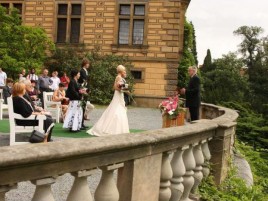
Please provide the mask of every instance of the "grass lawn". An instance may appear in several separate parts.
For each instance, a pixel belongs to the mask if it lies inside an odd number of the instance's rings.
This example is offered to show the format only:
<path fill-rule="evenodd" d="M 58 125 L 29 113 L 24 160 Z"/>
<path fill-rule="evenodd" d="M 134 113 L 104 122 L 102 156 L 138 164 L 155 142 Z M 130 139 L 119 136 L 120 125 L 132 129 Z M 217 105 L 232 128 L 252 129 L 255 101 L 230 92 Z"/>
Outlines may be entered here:
<path fill-rule="evenodd" d="M 62 128 L 63 124 L 61 123 L 56 123 L 56 124 L 53 130 L 53 134 L 51 134 L 55 137 L 64 137 L 75 138 L 79 138 L 96 137 L 91 135 L 90 135 L 86 133 L 86 130 L 82 130 L 81 132 L 73 133 L 69 132 L 69 130 L 68 129 L 64 129 Z M 7 120 L 0 120 L 0 133 L 5 134 L 9 134 L 9 121 Z M 132 133 L 141 132 L 145 130 L 131 129 L 130 132 Z"/>

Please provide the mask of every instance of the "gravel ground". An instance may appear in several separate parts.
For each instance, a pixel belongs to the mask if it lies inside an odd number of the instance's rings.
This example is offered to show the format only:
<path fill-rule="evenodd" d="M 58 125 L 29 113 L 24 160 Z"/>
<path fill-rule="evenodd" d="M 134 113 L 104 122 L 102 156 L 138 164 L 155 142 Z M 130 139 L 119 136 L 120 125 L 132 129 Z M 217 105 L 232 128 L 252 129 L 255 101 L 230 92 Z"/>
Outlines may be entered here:
<path fill-rule="evenodd" d="M 128 110 L 128 116 L 130 129 L 149 130 L 157 129 L 161 128 L 162 124 L 162 120 L 160 112 L 158 109 L 147 108 L 143 108 L 130 107 Z M 68 173 L 58 177 L 55 184 L 52 185 L 52 189 L 55 201 L 64 201 L 66 200 L 74 180 L 74 177 Z M 35 190 L 35 186 L 28 181 L 26 182 L 20 182 L 17 189 L 12 190 L 6 193 L 6 201 L 31 201 L 33 194 Z M 105 109 L 105 107 L 98 107 L 92 111 L 90 118 L 91 120 L 86 122 L 87 125 L 93 125 L 98 120 Z M 101 171 L 97 171 L 99 172 L 90 177 L 88 177 L 88 181 L 89 187 L 93 195 L 96 188 L 99 182 L 101 174 Z M 8 145 L 8 135 L 0 135 L 0 146 L 4 146 Z M 56 140 L 67 140 L 69 139 L 63 138 L 52 138 Z M 25 138 L 25 136 L 20 136 L 20 138 Z M 115 180 L 117 175 L 115 174 Z"/>

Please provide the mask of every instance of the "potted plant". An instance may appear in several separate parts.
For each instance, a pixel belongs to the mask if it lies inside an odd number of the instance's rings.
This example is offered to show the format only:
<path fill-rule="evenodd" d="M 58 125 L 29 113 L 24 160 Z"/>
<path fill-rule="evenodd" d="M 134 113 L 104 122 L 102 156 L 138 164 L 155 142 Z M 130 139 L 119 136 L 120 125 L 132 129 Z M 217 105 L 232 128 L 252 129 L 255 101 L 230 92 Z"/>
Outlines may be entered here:
<path fill-rule="evenodd" d="M 165 128 L 169 127 L 178 126 L 184 125 L 184 121 L 186 109 L 183 106 L 183 101 L 180 101 L 178 96 L 173 96 L 175 97 L 170 97 L 167 99 L 162 101 L 159 106 L 160 109 L 162 114 L 163 122 L 162 127 Z"/>

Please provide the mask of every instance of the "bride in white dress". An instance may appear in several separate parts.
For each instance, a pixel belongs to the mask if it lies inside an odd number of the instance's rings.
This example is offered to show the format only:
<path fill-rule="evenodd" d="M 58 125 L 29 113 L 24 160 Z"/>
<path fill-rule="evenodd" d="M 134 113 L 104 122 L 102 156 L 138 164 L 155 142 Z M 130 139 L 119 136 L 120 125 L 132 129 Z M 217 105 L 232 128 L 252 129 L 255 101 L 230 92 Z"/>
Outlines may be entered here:
<path fill-rule="evenodd" d="M 122 84 L 125 84 L 126 70 L 124 66 L 120 64 L 117 68 L 117 72 L 118 74 L 115 80 L 113 88 L 115 90 L 113 98 L 109 106 L 108 107 L 97 122 L 91 129 L 86 132 L 90 134 L 97 136 L 103 136 L 119 134 L 125 133 L 129 133 L 129 127 L 127 115 L 127 110 L 125 106 L 124 95 L 122 89 Z"/>

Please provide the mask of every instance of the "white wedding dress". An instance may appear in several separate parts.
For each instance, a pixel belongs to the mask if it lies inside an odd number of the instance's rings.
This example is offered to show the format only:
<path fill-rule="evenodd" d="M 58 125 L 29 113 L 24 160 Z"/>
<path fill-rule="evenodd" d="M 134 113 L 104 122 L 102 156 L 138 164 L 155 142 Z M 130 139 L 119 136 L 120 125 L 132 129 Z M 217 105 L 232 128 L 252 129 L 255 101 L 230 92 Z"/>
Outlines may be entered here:
<path fill-rule="evenodd" d="M 113 98 L 109 106 L 108 107 L 94 126 L 89 130 L 86 132 L 89 134 L 97 136 L 103 136 L 120 134 L 125 133 L 129 133 L 129 127 L 127 115 L 127 109 L 125 106 L 124 95 L 122 91 L 115 90 Z"/>

